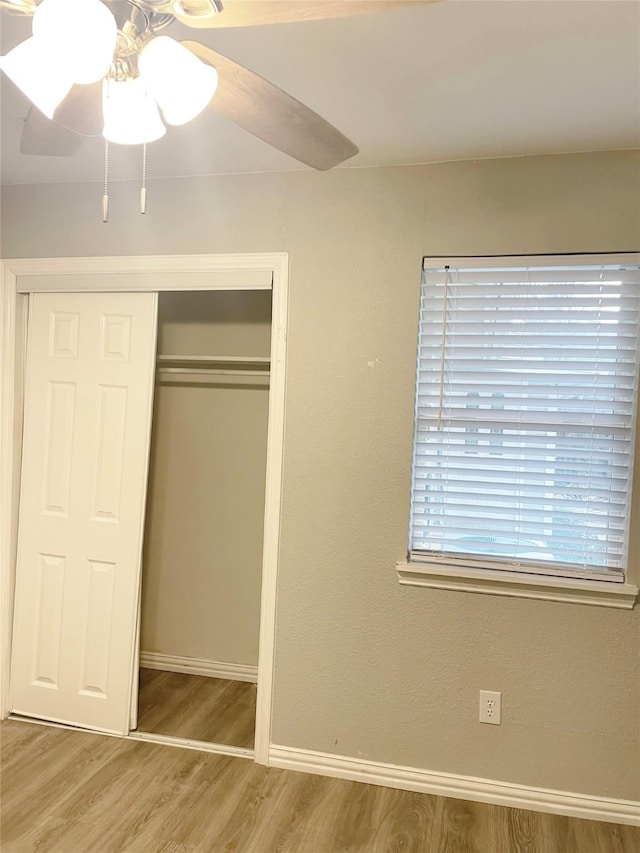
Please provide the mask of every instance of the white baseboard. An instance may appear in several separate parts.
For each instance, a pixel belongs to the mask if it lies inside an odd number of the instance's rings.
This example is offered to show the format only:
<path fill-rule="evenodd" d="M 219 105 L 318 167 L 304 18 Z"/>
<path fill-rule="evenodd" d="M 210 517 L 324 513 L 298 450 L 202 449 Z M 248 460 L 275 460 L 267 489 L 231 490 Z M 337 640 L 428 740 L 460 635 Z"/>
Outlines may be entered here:
<path fill-rule="evenodd" d="M 272 745 L 269 751 L 269 766 L 300 771 L 423 793 L 593 820 L 640 826 L 640 802 L 611 799 L 562 791 L 532 787 L 486 779 L 425 770 L 288 747 Z"/>
<path fill-rule="evenodd" d="M 257 683 L 257 666 L 223 662 L 188 657 L 174 656 L 153 652 L 140 652 L 140 667 L 166 671 L 200 675 L 224 679 Z"/>

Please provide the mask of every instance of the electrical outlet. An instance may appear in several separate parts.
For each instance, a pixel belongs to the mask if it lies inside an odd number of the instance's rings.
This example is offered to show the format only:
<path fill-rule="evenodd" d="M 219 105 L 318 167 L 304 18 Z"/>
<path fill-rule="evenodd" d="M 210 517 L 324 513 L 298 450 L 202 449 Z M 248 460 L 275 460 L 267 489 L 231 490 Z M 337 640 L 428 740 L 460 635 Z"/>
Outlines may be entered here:
<path fill-rule="evenodd" d="M 501 725 L 501 692 L 480 690 L 479 707 L 479 722 L 497 725 Z"/>

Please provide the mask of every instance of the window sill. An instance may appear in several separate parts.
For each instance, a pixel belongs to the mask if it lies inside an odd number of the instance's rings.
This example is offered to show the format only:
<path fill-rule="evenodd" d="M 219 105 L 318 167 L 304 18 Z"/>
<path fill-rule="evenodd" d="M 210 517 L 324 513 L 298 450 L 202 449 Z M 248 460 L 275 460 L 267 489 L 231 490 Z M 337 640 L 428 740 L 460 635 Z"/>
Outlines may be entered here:
<path fill-rule="evenodd" d="M 425 562 L 397 562 L 399 584 L 449 590 L 574 603 L 630 610 L 634 607 L 640 590 L 634 584 L 606 581 L 597 581 L 536 575 L 519 572 L 484 569 L 463 568 Z"/>

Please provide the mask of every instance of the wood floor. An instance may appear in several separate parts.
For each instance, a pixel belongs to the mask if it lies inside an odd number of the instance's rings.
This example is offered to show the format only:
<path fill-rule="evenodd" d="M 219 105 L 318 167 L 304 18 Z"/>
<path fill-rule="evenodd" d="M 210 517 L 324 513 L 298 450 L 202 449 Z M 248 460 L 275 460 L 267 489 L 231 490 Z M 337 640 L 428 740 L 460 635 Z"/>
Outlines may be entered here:
<path fill-rule="evenodd" d="M 7 720 L 0 725 L 2 744 L 2 820 L 0 838 L 2 853 L 223 853 L 393 853 L 636 853 L 640 848 L 640 829 L 472 803 L 264 767 L 243 759 Z"/>
<path fill-rule="evenodd" d="M 249 748 L 253 748 L 254 740 L 256 705 L 256 684 L 141 668 L 138 708 L 138 731 Z"/>

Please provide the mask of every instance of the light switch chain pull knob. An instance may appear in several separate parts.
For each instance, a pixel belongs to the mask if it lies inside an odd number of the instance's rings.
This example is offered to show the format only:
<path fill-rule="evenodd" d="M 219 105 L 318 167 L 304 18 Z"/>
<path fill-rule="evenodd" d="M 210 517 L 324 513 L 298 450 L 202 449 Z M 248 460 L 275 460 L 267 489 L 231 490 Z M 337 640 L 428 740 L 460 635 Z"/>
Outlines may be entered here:
<path fill-rule="evenodd" d="M 142 183 L 140 201 L 140 210 L 141 214 L 145 214 L 147 209 L 147 192 L 146 183 L 147 161 L 147 143 L 143 142 L 143 158 L 142 179 Z"/>

